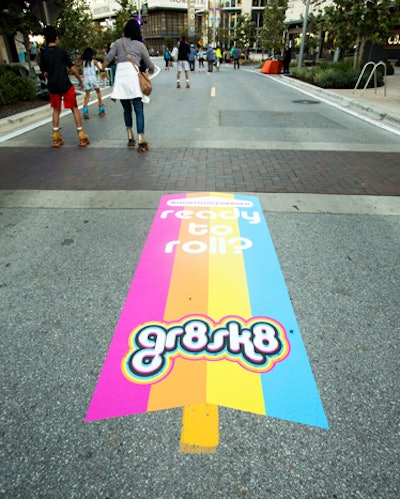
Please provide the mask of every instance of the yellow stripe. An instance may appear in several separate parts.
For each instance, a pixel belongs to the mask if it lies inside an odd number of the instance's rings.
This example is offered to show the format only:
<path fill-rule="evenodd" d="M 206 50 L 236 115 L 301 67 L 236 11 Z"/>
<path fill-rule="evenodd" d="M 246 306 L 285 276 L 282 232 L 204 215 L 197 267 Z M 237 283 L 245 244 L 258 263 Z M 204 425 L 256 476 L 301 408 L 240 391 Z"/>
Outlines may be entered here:
<path fill-rule="evenodd" d="M 215 453 L 219 440 L 218 415 L 218 406 L 206 403 L 194 404 L 184 407 L 183 413 L 182 424 L 180 451 L 187 453 Z M 197 310 L 196 312 L 210 315 L 206 305 L 203 310 Z M 229 197 L 227 194 L 222 196 Z M 189 194 L 188 197 L 194 196 Z"/>
<path fill-rule="evenodd" d="M 216 246 L 227 253 L 210 254 L 209 273 L 209 294 L 208 315 L 217 322 L 227 315 L 235 315 L 247 319 L 251 317 L 251 306 L 248 293 L 246 271 L 242 254 L 235 254 L 228 240 L 240 236 L 239 224 L 237 220 L 223 220 L 219 219 L 211 221 L 210 231 L 215 233 L 224 232 L 223 228 L 216 227 L 217 225 L 231 228 L 231 233 L 217 242 Z M 233 408 L 261 414 L 265 414 L 261 380 L 258 374 L 247 371 L 237 363 L 227 361 L 209 362 L 207 366 L 207 401 Z M 227 208 L 217 208 L 226 212 Z"/>
<path fill-rule="evenodd" d="M 186 406 L 183 413 L 180 451 L 187 453 L 214 453 L 219 442 L 218 415 L 218 404 L 265 415 L 261 382 L 259 375 L 246 371 L 240 366 L 229 361 L 207 362 L 207 392 L 206 397 L 207 403 Z M 215 234 L 209 234 L 216 239 L 208 247 L 213 248 L 216 254 L 209 254 L 208 285 L 208 310 L 198 310 L 197 313 L 204 313 L 217 322 L 225 316 L 234 314 L 246 318 L 251 317 L 251 309 L 247 289 L 246 274 L 242 255 L 233 254 L 229 245 L 225 245 L 226 240 L 240 235 L 238 222 L 234 220 L 225 220 L 218 219 L 210 221 L 210 231 L 214 228 Z M 217 226 L 229 227 L 233 230 L 227 236 L 217 234 L 223 234 L 225 229 Z M 234 195 L 218 193 L 218 197 L 234 198 Z M 214 207 L 213 211 L 227 211 L 227 207 L 219 208 Z"/>

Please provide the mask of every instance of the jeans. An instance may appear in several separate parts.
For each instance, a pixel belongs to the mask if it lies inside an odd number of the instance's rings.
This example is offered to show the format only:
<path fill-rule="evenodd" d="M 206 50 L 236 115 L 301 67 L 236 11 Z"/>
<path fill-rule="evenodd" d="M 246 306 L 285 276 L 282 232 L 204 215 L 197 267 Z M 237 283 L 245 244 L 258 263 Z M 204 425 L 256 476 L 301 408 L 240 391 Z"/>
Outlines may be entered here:
<path fill-rule="evenodd" d="M 130 99 L 124 100 L 120 100 L 123 107 L 124 113 L 124 120 L 126 128 L 132 128 L 133 123 L 132 118 L 132 105 L 135 112 L 136 118 L 136 126 L 138 134 L 144 134 L 144 118 L 143 103 L 140 97 L 136 98 L 129 100 Z"/>

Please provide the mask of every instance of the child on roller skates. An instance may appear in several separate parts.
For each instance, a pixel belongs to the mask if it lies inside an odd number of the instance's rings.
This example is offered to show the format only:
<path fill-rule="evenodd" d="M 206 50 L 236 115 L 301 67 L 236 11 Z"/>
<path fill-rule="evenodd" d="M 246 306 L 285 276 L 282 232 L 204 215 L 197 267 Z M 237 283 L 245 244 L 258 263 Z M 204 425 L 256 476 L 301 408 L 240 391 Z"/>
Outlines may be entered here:
<path fill-rule="evenodd" d="M 98 101 L 98 113 L 100 117 L 105 116 L 105 111 L 102 100 L 102 95 L 99 87 L 97 83 L 96 68 L 100 71 L 102 71 L 101 65 L 99 63 L 94 57 L 94 50 L 89 47 L 84 50 L 82 55 L 80 64 L 83 64 L 83 88 L 85 91 L 85 96 L 83 110 L 83 115 L 84 119 L 89 119 L 88 105 L 91 91 L 95 89 Z"/>
<path fill-rule="evenodd" d="M 41 54 L 41 69 L 48 83 L 48 87 L 50 94 L 50 104 L 53 109 L 53 116 L 52 120 L 53 128 L 53 147 L 58 148 L 64 144 L 60 131 L 59 125 L 61 109 L 61 103 L 63 99 L 65 109 L 71 109 L 76 124 L 80 147 L 86 147 L 90 142 L 89 138 L 83 129 L 80 115 L 77 104 L 75 89 L 70 80 L 68 75 L 67 66 L 78 80 L 79 84 L 79 88 L 83 88 L 82 80 L 69 55 L 66 51 L 58 47 L 59 37 L 56 29 L 52 25 L 45 28 L 45 35 L 47 48 Z"/>

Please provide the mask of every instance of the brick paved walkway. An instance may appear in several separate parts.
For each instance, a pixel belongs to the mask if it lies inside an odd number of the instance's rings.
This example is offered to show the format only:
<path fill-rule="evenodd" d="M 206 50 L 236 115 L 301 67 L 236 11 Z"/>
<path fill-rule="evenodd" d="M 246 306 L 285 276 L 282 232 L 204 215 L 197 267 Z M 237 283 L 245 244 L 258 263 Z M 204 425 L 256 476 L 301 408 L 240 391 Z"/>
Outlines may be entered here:
<path fill-rule="evenodd" d="M 400 195 L 400 153 L 391 153 L 311 151 L 220 149 L 153 149 L 146 154 L 139 154 L 132 149 L 92 148 L 83 149 L 66 147 L 59 150 L 39 148 L 12 148 L 2 147 L 0 151 L 1 160 L 0 175 L 0 188 L 13 190 L 24 189 L 65 190 L 133 190 L 192 191 L 260 192 L 279 193 L 311 193 L 377 195 Z"/>

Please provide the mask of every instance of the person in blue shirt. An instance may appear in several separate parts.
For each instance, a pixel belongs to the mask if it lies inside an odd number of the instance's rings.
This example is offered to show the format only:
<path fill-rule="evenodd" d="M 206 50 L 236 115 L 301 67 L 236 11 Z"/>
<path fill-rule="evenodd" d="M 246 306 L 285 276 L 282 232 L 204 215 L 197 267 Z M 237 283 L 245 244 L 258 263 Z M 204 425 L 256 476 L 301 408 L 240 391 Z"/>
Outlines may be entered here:
<path fill-rule="evenodd" d="M 195 71 L 195 62 L 197 54 L 196 50 L 193 44 L 191 44 L 190 48 L 190 52 L 188 56 L 189 65 L 190 67 L 190 71 Z"/>
<path fill-rule="evenodd" d="M 239 69 L 240 67 L 240 57 L 241 53 L 239 48 L 235 47 L 233 51 L 234 69 Z"/>
<path fill-rule="evenodd" d="M 210 45 L 209 45 L 206 53 L 208 66 L 208 72 L 213 72 L 213 67 L 215 59 L 215 53 L 213 47 Z"/>
<path fill-rule="evenodd" d="M 165 70 L 169 70 L 170 66 L 171 58 L 171 54 L 168 47 L 165 47 L 164 54 L 165 66 Z"/>

